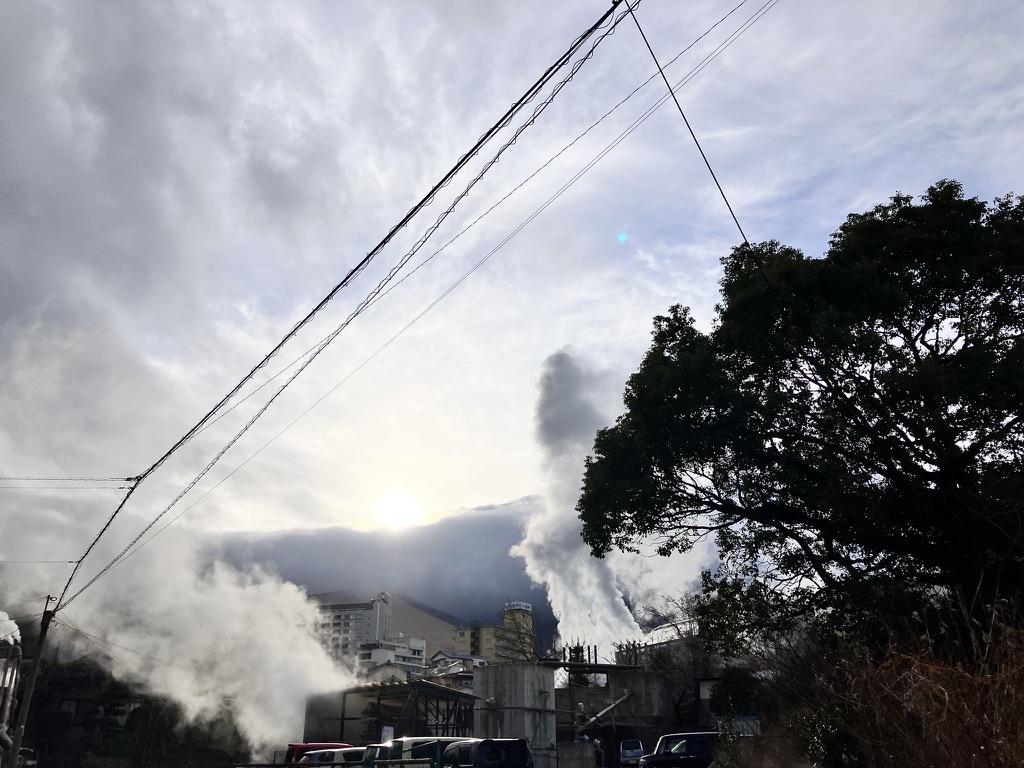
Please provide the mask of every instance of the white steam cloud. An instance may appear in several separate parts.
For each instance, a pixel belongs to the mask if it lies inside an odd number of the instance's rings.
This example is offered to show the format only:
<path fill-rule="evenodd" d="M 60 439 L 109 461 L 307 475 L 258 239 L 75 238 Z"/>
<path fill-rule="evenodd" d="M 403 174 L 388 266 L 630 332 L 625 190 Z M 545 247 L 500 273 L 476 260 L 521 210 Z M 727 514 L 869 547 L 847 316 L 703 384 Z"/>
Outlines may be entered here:
<path fill-rule="evenodd" d="M 524 540 L 511 551 L 525 560 L 527 572 L 534 580 L 547 588 L 550 603 L 559 625 L 559 635 L 566 641 L 578 640 L 599 646 L 601 654 L 610 654 L 614 643 L 632 639 L 641 631 L 626 605 L 609 562 L 593 559 L 580 537 L 580 524 L 574 510 L 582 475 L 583 458 L 592 443 L 595 431 L 605 424 L 588 395 L 595 385 L 594 375 L 586 373 L 567 351 L 559 351 L 548 357 L 543 365 L 536 415 L 537 438 L 547 458 L 548 482 L 543 512 L 530 518 L 525 527 Z"/>
<path fill-rule="evenodd" d="M 167 697 L 179 703 L 190 721 L 207 721 L 229 712 L 257 755 L 267 756 L 302 737 L 305 700 L 309 694 L 352 685 L 353 676 L 337 668 L 317 641 L 318 609 L 308 601 L 303 589 L 255 566 L 242 571 L 209 558 L 200 538 L 190 530 L 171 527 L 159 539 L 119 565 L 56 614 L 46 644 L 46 656 L 58 652 L 64 661 L 87 655 L 101 664 L 117 679 L 133 683 L 147 693 Z M 20 588 L 35 595 L 42 586 L 22 577 Z M 6 634 L 9 621 L 0 620 L 0 634 Z"/>
<path fill-rule="evenodd" d="M 10 618 L 6 612 L 0 610 L 0 643 L 16 644 L 20 642 L 20 631 L 16 623 Z"/>
<path fill-rule="evenodd" d="M 695 589 L 701 567 L 713 556 L 710 543 L 687 556 L 655 557 L 612 551 L 602 560 L 593 558 L 580 536 L 581 526 L 575 508 L 582 480 L 584 458 L 592 448 L 595 433 L 611 421 L 602 415 L 596 405 L 613 379 L 609 374 L 598 372 L 565 350 L 550 355 L 543 364 L 536 414 L 536 434 L 547 460 L 548 480 L 543 511 L 531 517 L 525 526 L 524 539 L 511 553 L 524 558 L 529 577 L 547 588 L 549 599 L 559 624 L 559 635 L 566 641 L 578 640 L 599 646 L 599 654 L 610 655 L 614 644 L 637 637 L 641 631 L 625 600 L 640 610 L 648 606 L 662 607 L 666 598 Z"/>

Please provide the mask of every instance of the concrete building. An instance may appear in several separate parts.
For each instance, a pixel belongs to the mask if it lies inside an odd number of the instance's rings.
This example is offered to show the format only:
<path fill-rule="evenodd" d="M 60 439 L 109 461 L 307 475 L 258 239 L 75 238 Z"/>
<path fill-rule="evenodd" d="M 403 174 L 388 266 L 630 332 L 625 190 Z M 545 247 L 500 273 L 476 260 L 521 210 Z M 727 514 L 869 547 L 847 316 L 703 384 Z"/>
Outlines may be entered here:
<path fill-rule="evenodd" d="M 556 726 L 554 669 L 531 663 L 488 665 L 475 670 L 474 691 L 478 698 L 474 714 L 474 735 L 485 738 L 527 738 L 533 753 L 535 768 L 556 768 L 558 761 L 556 742 Z"/>
<path fill-rule="evenodd" d="M 369 600 L 356 601 L 346 598 L 345 593 L 330 593 L 310 596 L 319 603 L 321 618 L 320 628 L 323 642 L 331 656 L 337 660 L 355 654 L 361 645 L 384 640 L 392 636 L 392 614 L 389 594 L 382 590 L 377 596 Z"/>
<path fill-rule="evenodd" d="M 361 644 L 358 650 L 358 662 L 360 669 L 367 670 L 385 664 L 392 664 L 405 670 L 410 677 L 422 677 L 426 666 L 425 655 L 426 643 L 423 639 L 404 637 L 399 634 L 399 638 L 379 640 Z"/>
<path fill-rule="evenodd" d="M 524 602 L 510 602 L 505 604 L 501 624 L 481 627 L 478 622 L 474 622 L 468 627 L 459 627 L 452 631 L 452 648 L 455 653 L 481 657 L 492 662 L 526 662 L 535 660 L 532 605 Z"/>
<path fill-rule="evenodd" d="M 474 689 L 474 675 L 477 668 L 487 666 L 488 661 L 481 657 L 445 650 L 434 653 L 429 660 L 425 676 L 432 681 L 450 688 L 473 693 Z"/>

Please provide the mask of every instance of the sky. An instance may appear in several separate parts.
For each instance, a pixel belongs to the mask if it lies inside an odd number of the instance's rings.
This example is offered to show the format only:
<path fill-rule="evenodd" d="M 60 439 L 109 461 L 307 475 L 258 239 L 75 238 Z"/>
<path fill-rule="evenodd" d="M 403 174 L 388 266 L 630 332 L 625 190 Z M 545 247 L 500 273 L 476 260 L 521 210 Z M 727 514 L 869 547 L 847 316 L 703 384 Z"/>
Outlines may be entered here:
<path fill-rule="evenodd" d="M 567 68 L 377 253 L 389 232 L 609 6 L 589 0 L 244 3 L 186 2 L 80 3 L 42 0 L 6 4 L 0 32 L 0 531 L 0 609 L 17 619 L 41 614 L 44 596 L 65 594 L 56 628 L 84 651 L 104 642 L 113 668 L 181 701 L 196 717 L 215 710 L 225 692 L 235 696 L 246 731 L 269 740 L 294 738 L 295 721 L 273 722 L 266 705 L 293 712 L 307 691 L 349 679 L 316 651 L 304 589 L 314 581 L 355 579 L 345 554 L 310 556 L 303 542 L 416 536 L 416 526 L 430 526 L 429 569 L 411 580 L 409 559 L 382 553 L 372 574 L 380 588 L 411 581 L 457 616 L 487 563 L 464 553 L 495 552 L 493 571 L 546 595 L 563 635 L 609 645 L 638 631 L 630 609 L 688 588 L 715 556 L 710 547 L 665 561 L 640 555 L 590 559 L 573 508 L 592 434 L 620 414 L 622 388 L 648 346 L 653 317 L 680 302 L 705 330 L 713 323 L 720 259 L 742 240 L 778 240 L 816 257 L 848 214 L 951 177 L 985 200 L 1024 188 L 1024 4 L 1017 0 L 798 1 L 642 0 L 636 15 L 731 206 L 734 222 L 632 19 L 625 18 L 562 87 Z M 197 435 L 155 465 L 371 252 L 375 254 Z M 275 653 L 258 690 L 237 690 L 238 668 L 254 669 Z M 128 558 L 90 585 L 90 580 L 152 523 Z M 408 263 L 364 312 L 362 304 L 408 255 Z M 106 529 L 133 476 L 147 475 Z M 329 341 L 284 390 L 297 363 Z M 304 651 L 280 664 L 279 644 Z M 104 529 L 65 591 L 74 566 Z M 416 244 L 457 203 L 421 248 Z"/>

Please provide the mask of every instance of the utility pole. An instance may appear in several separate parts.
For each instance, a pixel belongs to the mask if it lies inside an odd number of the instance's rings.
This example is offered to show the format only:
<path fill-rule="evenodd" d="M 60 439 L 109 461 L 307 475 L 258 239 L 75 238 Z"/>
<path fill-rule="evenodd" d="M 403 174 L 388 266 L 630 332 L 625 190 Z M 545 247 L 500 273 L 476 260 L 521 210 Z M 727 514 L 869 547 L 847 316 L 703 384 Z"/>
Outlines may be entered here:
<path fill-rule="evenodd" d="M 22 699 L 19 703 L 18 717 L 12 738 L 12 745 L 8 758 L 6 768 L 17 768 L 18 764 L 19 753 L 21 746 L 41 661 L 47 631 L 55 612 L 44 608 L 36 651 L 26 684 Z M 53 598 L 47 595 L 46 604 L 48 605 Z"/>

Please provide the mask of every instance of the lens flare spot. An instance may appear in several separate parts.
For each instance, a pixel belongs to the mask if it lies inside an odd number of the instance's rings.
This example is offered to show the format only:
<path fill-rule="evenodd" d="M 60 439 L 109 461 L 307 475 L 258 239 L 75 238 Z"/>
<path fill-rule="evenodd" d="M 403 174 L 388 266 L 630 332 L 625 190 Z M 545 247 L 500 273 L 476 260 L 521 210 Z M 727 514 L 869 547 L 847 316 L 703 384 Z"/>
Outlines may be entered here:
<path fill-rule="evenodd" d="M 628 235 L 624 232 L 623 232 L 618 235 L 618 238 L 617 238 L 620 243 L 625 243 L 628 239 Z"/>

